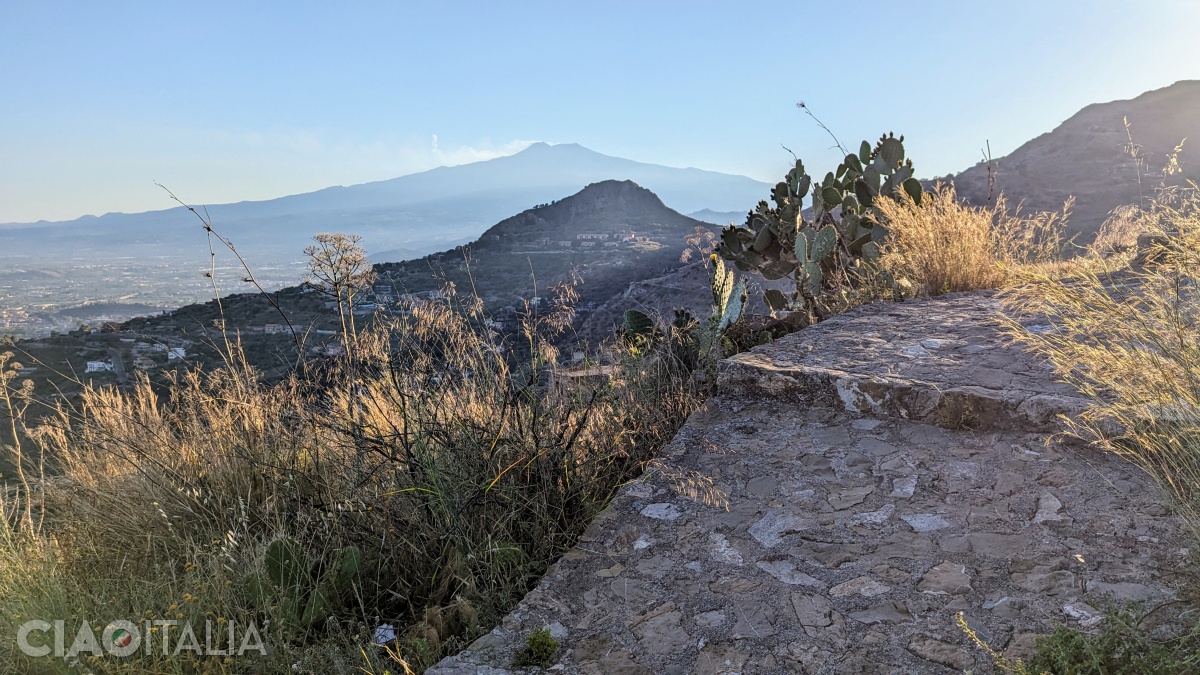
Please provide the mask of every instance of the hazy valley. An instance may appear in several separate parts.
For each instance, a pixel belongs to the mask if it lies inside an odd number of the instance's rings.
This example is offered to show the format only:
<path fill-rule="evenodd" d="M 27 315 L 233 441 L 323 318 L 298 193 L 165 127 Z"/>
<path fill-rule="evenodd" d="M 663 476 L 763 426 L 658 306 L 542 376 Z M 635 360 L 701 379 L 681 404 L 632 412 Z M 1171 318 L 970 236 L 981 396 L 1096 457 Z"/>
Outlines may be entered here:
<path fill-rule="evenodd" d="M 339 187 L 267 201 L 207 206 L 206 211 L 215 229 L 237 246 L 265 287 L 275 289 L 300 282 L 304 248 L 318 232 L 355 232 L 376 262 L 388 262 L 425 255 L 472 241 L 495 223 L 535 205 L 563 199 L 591 183 L 609 179 L 632 180 L 656 193 L 673 208 L 684 213 L 706 209 L 706 217 L 719 217 L 751 208 L 768 187 L 749 178 L 693 169 L 675 169 L 606 156 L 575 145 L 549 145 L 538 143 L 515 155 L 477 163 L 437 169 L 377 183 Z M 97 312 L 80 306 L 119 303 L 171 308 L 211 297 L 209 243 L 199 220 L 181 207 L 142 214 L 111 214 L 61 223 L 0 224 L 0 331 L 29 336 L 75 327 L 78 323 L 127 318 L 143 313 L 136 308 L 109 307 Z M 242 291 L 232 255 L 217 243 L 218 280 L 224 293 Z"/>

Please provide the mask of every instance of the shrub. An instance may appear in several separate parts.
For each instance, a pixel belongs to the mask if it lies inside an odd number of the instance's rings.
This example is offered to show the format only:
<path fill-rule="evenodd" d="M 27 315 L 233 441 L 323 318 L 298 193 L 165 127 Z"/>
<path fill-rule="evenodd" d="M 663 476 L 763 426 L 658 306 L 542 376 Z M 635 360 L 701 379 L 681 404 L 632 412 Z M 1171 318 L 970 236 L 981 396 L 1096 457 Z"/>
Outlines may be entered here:
<path fill-rule="evenodd" d="M 262 638 L 275 650 L 265 661 L 234 661 L 233 669 L 347 671 L 362 663 L 357 645 L 367 643 L 382 621 L 401 626 L 395 641 L 415 668 L 464 645 L 507 611 L 576 538 L 622 483 L 639 474 L 701 400 L 670 336 L 632 350 L 614 344 L 616 364 L 600 386 L 548 387 L 555 355 L 552 339 L 571 322 L 570 288 L 563 288 L 549 311 L 529 316 L 519 345 L 505 344 L 484 327 L 479 299 L 456 296 L 412 306 L 408 312 L 355 336 L 354 358 L 307 364 L 306 374 L 267 385 L 233 344 L 223 367 L 178 373 L 162 393 L 143 378 L 129 390 L 84 388 L 78 406 L 65 406 L 29 435 L 50 463 L 45 474 L 0 502 L 10 527 L 0 529 L 0 631 L 10 635 L 28 617 L 153 618 L 270 623 Z M 121 669 L 178 670 L 192 668 L 184 655 L 121 662 Z M 24 671 L 56 666 L 24 656 L 11 641 L 0 647 L 0 660 Z"/>
<path fill-rule="evenodd" d="M 526 638 L 526 646 L 515 656 L 513 665 L 517 667 L 532 666 L 548 667 L 552 662 L 559 649 L 559 645 L 556 639 L 552 637 L 549 628 L 543 628 L 532 631 Z"/>
<path fill-rule="evenodd" d="M 1127 611 L 1106 618 L 1098 633 L 1090 634 L 1066 627 L 1059 627 L 1053 634 L 1037 639 L 1037 652 L 1026 665 L 1029 673 L 1067 673 L 1071 675 L 1105 675 L 1111 673 L 1152 673 L 1158 675 L 1186 675 L 1200 670 L 1200 635 L 1194 627 L 1179 634 L 1160 636 L 1151 634 Z"/>
<path fill-rule="evenodd" d="M 934 296 L 950 292 L 997 288 L 1004 285 L 1018 269 L 1060 260 L 1065 244 L 1062 234 L 1072 203 L 1068 201 L 1060 213 L 1043 212 L 1029 216 L 1021 215 L 1019 209 L 1011 214 L 1002 195 L 989 207 L 973 207 L 960 202 L 953 186 L 939 185 L 918 204 L 905 194 L 894 200 L 877 200 L 875 207 L 890 234 L 884 244 L 881 265 L 899 279 L 905 279 L 912 283 L 916 294 Z"/>
<path fill-rule="evenodd" d="M 987 644 L 967 623 L 961 612 L 955 616 L 956 623 L 968 638 L 989 657 L 999 671 L 1019 675 L 1106 675 L 1112 673 L 1179 675 L 1196 672 L 1200 665 L 1200 626 L 1192 619 L 1159 621 L 1150 618 L 1159 610 L 1169 607 L 1174 603 L 1168 603 L 1143 614 L 1136 604 L 1111 612 L 1096 631 L 1088 632 L 1061 625 L 1051 634 L 1037 637 L 1035 653 L 1027 660 L 1010 659 Z"/>

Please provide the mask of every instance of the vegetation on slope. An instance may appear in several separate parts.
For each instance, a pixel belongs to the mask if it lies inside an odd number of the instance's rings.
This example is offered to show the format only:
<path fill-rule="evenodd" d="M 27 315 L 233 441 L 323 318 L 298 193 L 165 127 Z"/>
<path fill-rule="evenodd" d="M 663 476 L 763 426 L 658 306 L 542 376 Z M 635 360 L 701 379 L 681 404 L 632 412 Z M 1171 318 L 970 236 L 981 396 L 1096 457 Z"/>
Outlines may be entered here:
<path fill-rule="evenodd" d="M 184 672 L 214 668 L 236 672 L 349 672 L 362 665 L 382 671 L 393 660 L 420 670 L 494 625 L 573 541 L 621 483 L 639 475 L 703 397 L 691 375 L 703 363 L 701 329 L 695 322 L 613 343 L 613 365 L 597 377 L 568 378 L 554 372 L 554 338 L 572 322 L 574 289 L 564 285 L 522 324 L 525 360 L 513 361 L 511 346 L 487 328 L 481 300 L 445 289 L 440 299 L 411 304 L 403 313 L 346 336 L 348 356 L 315 363 L 275 384 L 267 384 L 232 340 L 222 366 L 178 374 L 163 401 L 144 377 L 128 390 L 83 386 L 79 406 L 61 406 L 13 447 L 14 453 L 34 446 L 47 463 L 39 467 L 14 457 L 26 469 L 3 498 L 4 534 L 0 542 L 0 631 L 12 635 L 29 619 L 65 619 L 68 651 L 83 619 L 234 624 L 259 626 L 270 655 L 222 660 L 150 650 L 125 659 L 79 656 L 93 672 Z M 0 660 L 16 672 L 71 670 L 73 657 L 33 658 L 8 641 Z M 9 362 L 4 369 L 3 391 L 18 424 L 28 393 Z M 713 498 L 689 476 L 684 487 L 702 498 Z M 361 646 L 388 641 L 389 652 Z"/>

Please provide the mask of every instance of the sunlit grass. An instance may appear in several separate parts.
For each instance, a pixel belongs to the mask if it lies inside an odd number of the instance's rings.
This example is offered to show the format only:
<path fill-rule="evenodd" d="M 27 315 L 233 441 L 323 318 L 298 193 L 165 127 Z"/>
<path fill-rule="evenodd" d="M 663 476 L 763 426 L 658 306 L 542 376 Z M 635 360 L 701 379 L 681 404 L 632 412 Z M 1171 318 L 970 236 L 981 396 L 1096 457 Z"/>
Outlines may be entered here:
<path fill-rule="evenodd" d="M 13 636 L 24 620 L 89 619 L 97 631 L 110 620 L 174 619 L 260 625 L 271 655 L 218 659 L 156 653 L 122 660 L 107 657 L 84 664 L 94 672 L 337 672 L 422 670 L 491 627 L 574 541 L 622 483 L 638 475 L 702 399 L 679 355 L 679 336 L 670 333 L 653 344 L 611 345 L 618 366 L 606 383 L 548 388 L 556 335 L 570 325 L 572 293 L 565 286 L 547 310 L 531 314 L 522 337 L 527 359 L 510 359 L 511 347 L 485 328 L 479 300 L 447 293 L 443 301 L 423 303 L 358 335 L 354 358 L 308 364 L 309 376 L 266 385 L 233 344 L 224 366 L 178 375 L 163 397 L 144 378 L 127 390 L 86 387 L 76 406 L 64 406 L 24 435 L 50 463 L 0 501 L 7 523 L 0 541 L 0 634 Z M 314 580 L 349 546 L 362 552 L 354 585 L 334 598 L 327 614 L 300 626 L 284 595 L 257 596 L 248 581 L 263 574 L 265 549 L 272 540 L 285 536 L 300 542 Z M 14 672 L 58 672 L 72 669 L 67 659 L 26 657 L 10 638 L 0 642 L 0 661 Z M 382 622 L 397 627 L 391 654 L 371 645 Z M 696 496 L 715 500 L 710 489 Z"/>
<path fill-rule="evenodd" d="M 1018 209 L 1011 210 L 1002 195 L 988 207 L 971 206 L 961 202 L 952 186 L 941 185 L 924 195 L 919 205 L 905 194 L 898 200 L 877 200 L 876 206 L 889 233 L 889 238 L 883 248 L 881 265 L 897 278 L 907 280 L 916 295 L 934 296 L 951 292 L 998 288 L 1009 283 L 1023 270 L 1056 264 L 1062 258 L 1066 244 L 1062 235 L 1072 202 L 1065 203 L 1062 212 L 1043 212 L 1025 215 Z"/>
<path fill-rule="evenodd" d="M 1057 374 L 1094 402 L 1092 408 L 1074 423 L 1076 432 L 1093 439 L 1098 446 L 1128 458 L 1144 468 L 1171 492 L 1188 522 L 1196 529 L 1200 512 L 1200 340 L 1197 283 L 1200 279 L 1200 201 L 1194 189 L 1163 192 L 1142 218 L 1142 229 L 1153 234 L 1155 246 L 1145 254 L 1149 261 L 1145 266 L 1134 266 L 1128 257 L 1111 260 L 1111 264 L 1075 264 L 1067 281 L 1047 276 L 1030 276 L 1004 295 L 1011 311 L 1043 318 L 1050 330 L 1035 332 L 1012 328 L 1015 336 L 1052 363 Z"/>

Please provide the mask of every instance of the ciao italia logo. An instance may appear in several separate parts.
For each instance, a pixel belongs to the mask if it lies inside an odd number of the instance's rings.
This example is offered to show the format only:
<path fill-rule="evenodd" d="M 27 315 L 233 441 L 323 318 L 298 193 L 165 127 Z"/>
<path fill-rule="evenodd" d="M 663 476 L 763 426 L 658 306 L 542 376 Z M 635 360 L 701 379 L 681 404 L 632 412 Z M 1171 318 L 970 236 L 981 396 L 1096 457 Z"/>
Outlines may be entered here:
<path fill-rule="evenodd" d="M 172 656 L 188 653 L 200 656 L 240 656 L 251 654 L 267 656 L 268 650 L 261 637 L 259 627 L 252 623 L 240 626 L 235 622 L 220 622 L 206 621 L 202 628 L 187 621 L 155 620 L 138 624 L 124 619 L 108 622 L 98 633 L 87 620 L 83 620 L 76 631 L 69 629 L 65 621 L 30 620 L 18 627 L 16 638 L 18 647 L 25 654 L 32 657 L 55 657 L 75 659 L 82 655 L 100 656 L 106 653 L 119 658 L 138 654 Z"/>

